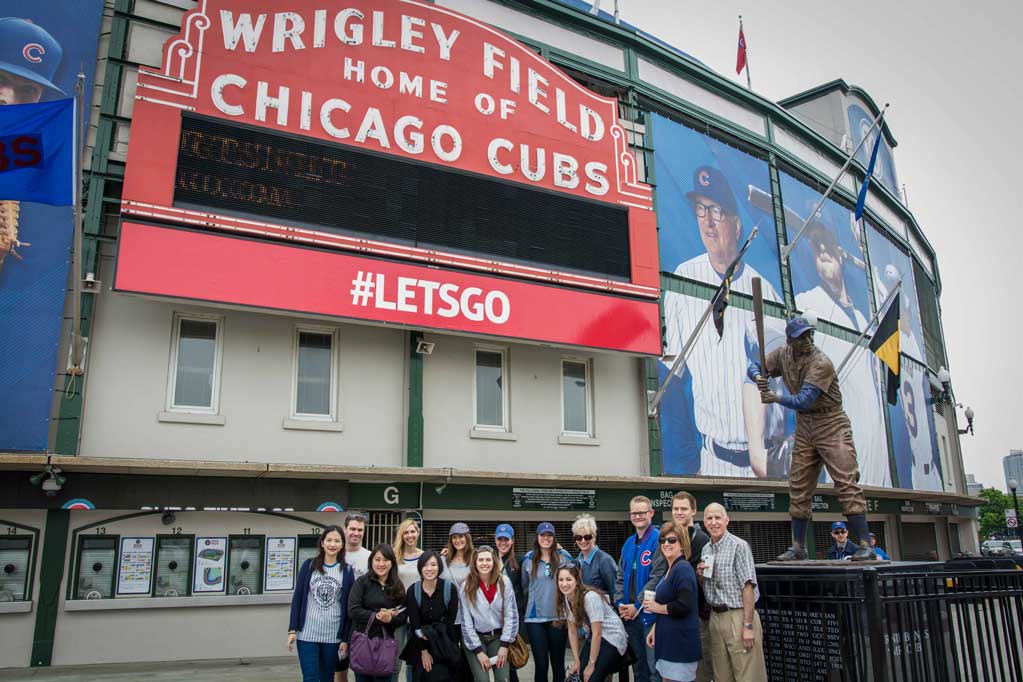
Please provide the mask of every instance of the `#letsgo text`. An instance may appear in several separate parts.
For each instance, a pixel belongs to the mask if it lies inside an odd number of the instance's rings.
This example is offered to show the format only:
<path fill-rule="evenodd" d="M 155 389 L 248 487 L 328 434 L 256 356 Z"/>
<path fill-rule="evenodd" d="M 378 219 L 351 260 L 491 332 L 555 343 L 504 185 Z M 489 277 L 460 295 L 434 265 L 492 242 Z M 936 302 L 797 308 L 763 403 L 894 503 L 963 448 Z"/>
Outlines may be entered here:
<path fill-rule="evenodd" d="M 449 318 L 461 317 L 469 321 L 480 322 L 485 320 L 494 324 L 504 324 L 510 317 L 510 300 L 503 291 L 493 290 L 487 292 L 476 286 L 462 287 L 455 284 L 398 276 L 394 295 L 388 299 L 389 284 L 387 274 L 359 271 L 352 281 L 352 305 L 373 307 L 379 310 L 388 310 Z"/>

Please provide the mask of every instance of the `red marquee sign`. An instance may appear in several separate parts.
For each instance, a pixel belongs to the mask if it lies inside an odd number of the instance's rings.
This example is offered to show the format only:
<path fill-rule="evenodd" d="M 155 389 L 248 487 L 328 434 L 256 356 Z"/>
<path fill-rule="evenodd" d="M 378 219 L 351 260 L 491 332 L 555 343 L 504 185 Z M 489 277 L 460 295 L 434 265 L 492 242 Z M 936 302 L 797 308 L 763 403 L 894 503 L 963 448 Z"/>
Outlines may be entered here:
<path fill-rule="evenodd" d="M 207 233 L 178 231 L 178 239 L 205 243 L 227 259 L 246 242 L 233 239 L 218 242 L 212 232 L 303 244 L 352 253 L 348 260 L 376 256 L 590 289 L 595 303 L 565 314 L 578 327 L 621 306 L 621 296 L 656 299 L 659 294 L 656 225 L 649 186 L 636 181 L 636 161 L 617 117 L 617 102 L 591 93 L 530 50 L 487 25 L 453 11 L 415 0 L 325 0 L 289 4 L 273 0 L 199 0 L 198 7 L 185 15 L 180 33 L 166 43 L 161 69 L 140 68 L 122 202 L 124 217 L 200 228 Z M 466 253 L 458 248 L 429 248 L 400 239 L 371 238 L 347 231 L 343 219 L 334 231 L 285 211 L 288 189 L 266 184 L 257 177 L 260 170 L 284 171 L 297 183 L 357 186 L 359 167 L 346 160 L 296 151 L 260 156 L 260 143 L 241 139 L 253 131 L 272 132 L 285 148 L 288 138 L 442 169 L 545 193 L 585 200 L 578 205 L 612 207 L 622 219 L 628 261 L 622 277 Z M 444 325 L 400 315 L 403 310 L 377 307 L 326 314 L 554 341 L 538 330 L 457 315 Z M 133 266 L 144 254 L 121 238 L 116 289 L 175 295 L 126 276 L 167 282 L 168 263 L 154 263 L 144 272 Z M 656 305 L 638 305 L 641 344 L 590 342 L 583 344 L 653 354 L 660 353 Z M 197 132 L 182 123 L 185 116 L 235 125 L 239 136 Z M 544 307 L 554 288 L 521 281 L 513 286 L 536 288 L 520 305 Z M 253 305 L 314 312 L 297 289 L 293 301 L 245 301 Z M 210 284 L 210 291 L 191 291 L 199 299 L 240 303 Z M 295 252 L 289 259 L 315 260 L 315 250 L 274 247 L 274 253 Z M 277 213 L 229 208 L 229 202 L 279 209 Z M 197 169 L 183 171 L 182 153 L 201 158 Z M 216 200 L 208 204 L 174 197 L 182 191 Z M 463 273 L 449 272 L 444 276 L 470 287 Z M 416 265 L 390 264 L 393 271 L 416 271 Z"/>

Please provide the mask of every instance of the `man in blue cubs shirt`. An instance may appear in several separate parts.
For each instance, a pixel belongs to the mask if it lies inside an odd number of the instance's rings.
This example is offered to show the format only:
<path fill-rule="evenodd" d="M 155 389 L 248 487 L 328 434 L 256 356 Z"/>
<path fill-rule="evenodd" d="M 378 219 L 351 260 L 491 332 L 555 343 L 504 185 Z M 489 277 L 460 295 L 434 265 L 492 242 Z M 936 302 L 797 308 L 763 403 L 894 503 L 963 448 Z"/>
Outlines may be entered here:
<path fill-rule="evenodd" d="M 646 637 L 655 620 L 655 615 L 640 611 L 644 596 L 643 590 L 649 578 L 655 555 L 659 548 L 659 530 L 652 525 L 653 511 L 651 500 L 644 496 L 635 496 L 630 502 L 630 520 L 636 531 L 623 545 L 616 578 L 615 591 L 615 605 L 625 625 L 630 646 L 637 659 L 633 666 L 635 682 L 660 682 L 660 676 L 656 671 L 653 650 L 646 647 Z"/>

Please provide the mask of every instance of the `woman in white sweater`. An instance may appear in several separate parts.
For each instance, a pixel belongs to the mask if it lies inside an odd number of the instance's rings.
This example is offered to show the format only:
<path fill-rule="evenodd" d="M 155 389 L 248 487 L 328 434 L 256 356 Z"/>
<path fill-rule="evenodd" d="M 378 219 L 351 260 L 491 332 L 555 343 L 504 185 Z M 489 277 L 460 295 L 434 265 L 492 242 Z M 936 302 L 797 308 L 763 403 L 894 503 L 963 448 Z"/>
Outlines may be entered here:
<path fill-rule="evenodd" d="M 459 593 L 461 602 L 462 634 L 468 661 L 475 682 L 490 682 L 492 671 L 494 682 L 509 682 L 511 667 L 507 660 L 508 648 L 514 641 L 518 632 L 519 622 L 514 589 L 508 577 L 504 575 L 499 556 L 493 548 L 484 545 L 477 549 L 470 565 L 470 573 Z"/>

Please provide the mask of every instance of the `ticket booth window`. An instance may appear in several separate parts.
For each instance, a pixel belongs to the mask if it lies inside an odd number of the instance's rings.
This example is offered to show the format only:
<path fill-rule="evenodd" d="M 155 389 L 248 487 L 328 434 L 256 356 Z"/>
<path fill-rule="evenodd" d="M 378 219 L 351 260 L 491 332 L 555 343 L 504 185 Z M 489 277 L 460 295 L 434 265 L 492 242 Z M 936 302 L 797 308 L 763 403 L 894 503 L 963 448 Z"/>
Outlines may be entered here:
<path fill-rule="evenodd" d="M 77 565 L 76 588 L 76 599 L 104 599 L 113 597 L 116 572 L 116 561 L 118 538 L 114 536 L 97 536 L 93 537 L 81 537 L 79 543 L 79 555 Z"/>
<path fill-rule="evenodd" d="M 10 536 L 0 538 L 0 602 L 25 601 L 28 590 L 32 541 L 31 536 Z"/>
<path fill-rule="evenodd" d="M 228 594 L 235 595 L 245 595 L 260 594 L 262 586 L 262 574 L 263 540 L 262 536 L 239 536 L 230 538 L 229 545 L 228 574 Z"/>
<path fill-rule="evenodd" d="M 192 555 L 194 538 L 190 536 L 158 536 L 156 544 L 155 573 L 153 597 L 182 597 L 188 595 L 191 582 L 190 574 L 193 562 Z"/>

